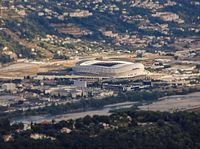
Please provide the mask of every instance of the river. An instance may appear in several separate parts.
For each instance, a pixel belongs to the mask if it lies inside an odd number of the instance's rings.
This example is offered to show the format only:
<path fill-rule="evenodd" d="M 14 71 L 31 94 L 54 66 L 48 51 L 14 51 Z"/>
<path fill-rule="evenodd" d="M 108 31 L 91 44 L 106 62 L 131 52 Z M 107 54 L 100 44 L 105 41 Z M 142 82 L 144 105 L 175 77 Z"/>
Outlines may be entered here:
<path fill-rule="evenodd" d="M 30 124 L 31 122 L 36 123 L 40 123 L 44 121 L 51 121 L 53 118 L 56 121 L 67 120 L 72 119 L 76 119 L 84 117 L 88 115 L 90 116 L 99 115 L 108 115 L 112 114 L 109 112 L 112 110 L 122 109 L 125 108 L 129 108 L 133 106 L 133 105 L 137 103 L 138 102 L 122 102 L 124 103 L 120 103 L 103 106 L 105 107 L 99 110 L 93 110 L 81 112 L 71 113 L 66 114 L 52 115 L 44 115 L 30 116 L 26 116 L 18 118 L 11 119 L 11 123 L 17 123 L 21 122 L 25 124 Z"/>
<path fill-rule="evenodd" d="M 159 99 L 159 100 L 147 105 L 144 105 L 137 107 L 141 110 L 158 111 L 163 112 L 167 112 L 182 111 L 196 108 L 200 108 L 200 92 L 196 92 L 185 95 L 180 95 L 166 96 Z M 97 115 L 111 115 L 110 111 L 113 110 L 121 109 L 125 108 L 129 108 L 136 104 L 138 102 L 123 102 L 121 103 L 108 105 L 104 106 L 104 108 L 97 110 L 93 110 L 81 112 L 72 113 L 56 115 L 44 115 L 30 116 L 26 116 L 18 118 L 11 119 L 11 123 L 17 123 L 21 122 L 27 124 L 31 123 L 31 122 L 35 123 L 39 123 L 45 121 L 50 121 L 53 119 L 57 121 L 73 119 L 76 119 L 84 117 L 88 115 L 92 116 Z"/>

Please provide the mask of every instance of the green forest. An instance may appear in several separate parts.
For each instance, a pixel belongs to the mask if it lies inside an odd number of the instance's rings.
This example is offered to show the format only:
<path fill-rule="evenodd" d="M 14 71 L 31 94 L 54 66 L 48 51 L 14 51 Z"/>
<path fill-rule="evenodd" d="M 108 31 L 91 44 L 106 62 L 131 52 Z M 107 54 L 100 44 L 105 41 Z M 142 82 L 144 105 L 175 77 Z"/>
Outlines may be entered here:
<path fill-rule="evenodd" d="M 200 149 L 200 114 L 191 112 L 178 112 L 172 113 L 150 112 L 136 111 L 132 110 L 130 111 L 126 111 L 115 113 L 109 116 L 94 116 L 92 117 L 88 116 L 75 120 L 55 122 L 53 119 L 51 123 L 45 124 L 31 124 L 31 129 L 27 130 L 23 130 L 23 124 L 15 124 L 11 125 L 7 119 L 2 119 L 0 122 L 0 148 L 5 149 L 69 149 Z M 49 136 L 49 138 L 39 139 L 31 139 L 30 136 L 35 133 Z M 8 134 L 12 135 L 13 139 L 5 143 L 2 138 L 2 136 Z M 65 133 L 60 130 L 66 127 L 71 132 Z"/>

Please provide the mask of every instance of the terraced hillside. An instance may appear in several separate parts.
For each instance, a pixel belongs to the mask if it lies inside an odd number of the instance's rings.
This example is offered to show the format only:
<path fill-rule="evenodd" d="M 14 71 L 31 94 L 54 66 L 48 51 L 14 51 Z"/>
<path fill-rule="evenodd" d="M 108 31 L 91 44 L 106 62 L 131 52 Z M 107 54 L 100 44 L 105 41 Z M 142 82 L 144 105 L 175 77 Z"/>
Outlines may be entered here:
<path fill-rule="evenodd" d="M 79 55 L 95 53 L 100 51 L 125 50 L 131 51 L 140 50 L 147 50 L 153 52 L 157 50 L 166 51 L 173 51 L 190 49 L 197 50 L 200 48 L 200 4 L 199 0 L 113 0 L 29 0 L 19 0 L 15 1 L 3 0 L 2 4 L 0 22 L 0 60 L 2 63 L 24 57 L 37 59 L 42 58 L 67 58 L 67 56 Z"/>

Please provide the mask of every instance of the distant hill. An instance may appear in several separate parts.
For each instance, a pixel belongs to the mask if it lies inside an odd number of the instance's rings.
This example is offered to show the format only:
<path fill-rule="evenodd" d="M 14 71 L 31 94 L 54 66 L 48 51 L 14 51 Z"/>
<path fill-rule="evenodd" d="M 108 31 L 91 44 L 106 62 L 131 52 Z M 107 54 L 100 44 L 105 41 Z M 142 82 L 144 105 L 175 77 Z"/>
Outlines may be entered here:
<path fill-rule="evenodd" d="M 158 50 L 165 51 L 171 51 L 182 50 L 190 48 L 195 49 L 200 48 L 200 4 L 199 0 L 113 0 L 36 0 L 27 0 L 27 2 L 20 0 L 12 2 L 3 0 L 2 4 L 0 22 L 0 54 L 1 62 L 5 62 L 22 57 L 38 59 L 39 58 L 53 58 L 59 55 L 68 56 L 96 52 L 100 50 L 126 50 L 133 51 L 138 49 L 152 51 Z"/>

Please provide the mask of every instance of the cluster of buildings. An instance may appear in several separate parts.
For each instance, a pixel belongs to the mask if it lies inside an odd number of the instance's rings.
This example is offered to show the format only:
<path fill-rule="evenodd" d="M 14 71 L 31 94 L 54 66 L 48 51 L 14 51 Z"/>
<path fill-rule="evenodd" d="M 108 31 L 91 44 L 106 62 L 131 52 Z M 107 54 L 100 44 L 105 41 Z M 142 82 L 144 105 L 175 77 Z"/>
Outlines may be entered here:
<path fill-rule="evenodd" d="M 58 47 L 57 49 L 53 48 L 52 49 L 53 52 L 55 49 L 55 52 L 64 55 L 66 55 L 75 56 L 73 55 L 80 56 L 92 54 L 99 53 L 103 51 L 103 45 L 104 44 L 93 41 L 91 41 L 85 42 L 79 39 L 71 38 L 70 37 L 62 38 L 58 37 L 54 35 L 46 35 L 46 37 L 38 37 L 35 39 L 39 42 L 44 44 L 44 45 L 48 44 L 49 45 L 57 46 Z M 77 31 L 70 30 L 70 28 L 69 27 L 70 33 L 72 33 L 78 35 L 78 36 L 84 32 L 81 31 L 76 34 Z M 108 46 L 107 50 L 111 53 L 114 51 L 113 48 L 109 47 Z M 69 30 L 67 29 L 63 30 L 66 32 Z M 90 32 L 85 33 L 88 34 L 90 34 Z"/>
<path fill-rule="evenodd" d="M 167 21 L 173 21 L 179 23 L 184 23 L 184 20 L 181 19 L 179 15 L 169 12 L 157 12 L 151 16 L 158 17 L 160 17 L 162 20 Z"/>
<path fill-rule="evenodd" d="M 104 99 L 104 98 L 116 96 L 121 93 L 140 91 L 148 91 L 157 90 L 155 91 L 177 90 L 180 88 L 189 87 L 193 86 L 194 87 L 200 83 L 200 63 L 197 61 L 185 60 L 178 58 L 182 53 L 168 53 L 157 51 L 157 54 L 148 54 L 146 51 L 136 51 L 134 59 L 124 60 L 114 58 L 97 60 L 86 58 L 78 61 L 71 69 L 51 71 L 44 73 L 38 73 L 37 75 L 26 77 L 21 79 L 5 80 L 0 80 L 0 107 L 6 112 L 25 111 L 43 108 L 54 105 L 65 105 L 69 103 L 73 103 L 91 99 L 98 100 Z M 199 54 L 196 50 L 195 53 L 196 57 L 191 58 L 197 58 Z M 192 55 L 189 51 L 188 54 Z"/>

